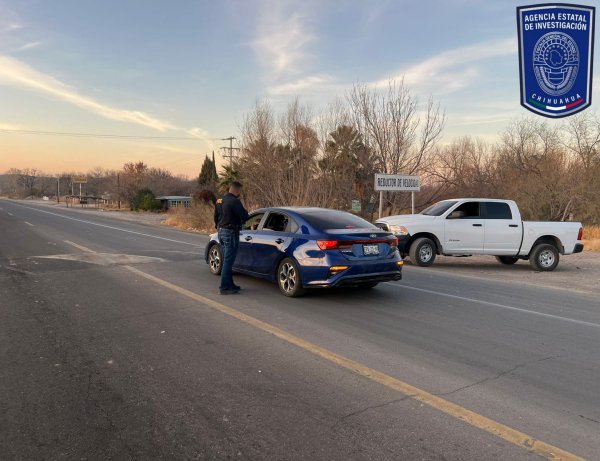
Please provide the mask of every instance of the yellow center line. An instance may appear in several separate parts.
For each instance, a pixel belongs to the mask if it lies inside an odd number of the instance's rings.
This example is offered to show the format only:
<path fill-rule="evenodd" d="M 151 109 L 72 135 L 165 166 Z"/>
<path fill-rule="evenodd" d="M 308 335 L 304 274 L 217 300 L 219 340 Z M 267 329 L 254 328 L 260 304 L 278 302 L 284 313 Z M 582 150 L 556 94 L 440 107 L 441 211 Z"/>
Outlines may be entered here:
<path fill-rule="evenodd" d="M 365 365 L 335 353 L 289 333 L 275 326 L 248 315 L 219 302 L 198 294 L 179 286 L 130 266 L 122 266 L 131 272 L 157 284 L 203 304 L 211 308 L 277 337 L 285 341 L 350 371 L 401 393 L 469 424 L 485 431 L 526 450 L 553 460 L 583 460 L 579 456 L 537 439 L 531 436 L 439 397 Z"/>

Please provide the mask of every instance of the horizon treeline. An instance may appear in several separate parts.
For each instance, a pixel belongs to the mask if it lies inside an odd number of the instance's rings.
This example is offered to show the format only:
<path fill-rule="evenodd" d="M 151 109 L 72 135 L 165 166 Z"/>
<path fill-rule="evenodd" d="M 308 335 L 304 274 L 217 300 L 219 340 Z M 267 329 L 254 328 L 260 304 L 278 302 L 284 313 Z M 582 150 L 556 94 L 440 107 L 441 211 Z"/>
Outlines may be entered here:
<path fill-rule="evenodd" d="M 281 205 L 312 206 L 350 210 L 353 200 L 361 202 L 361 215 L 373 220 L 377 209 L 378 195 L 374 190 L 374 173 L 412 174 L 421 176 L 421 192 L 416 194 L 416 207 L 418 211 L 439 200 L 455 197 L 480 197 L 512 199 L 517 201 L 526 220 L 577 220 L 596 225 L 600 224 L 600 117 L 590 110 L 562 120 L 548 120 L 526 115 L 510 121 L 495 143 L 467 135 L 444 144 L 440 142 L 446 120 L 445 113 L 431 97 L 422 104 L 401 81 L 391 80 L 384 89 L 357 83 L 345 96 L 319 112 L 295 99 L 283 110 L 275 110 L 267 100 L 256 103 L 242 121 L 238 156 L 231 166 L 225 164 L 216 179 L 214 158 L 199 159 L 198 174 L 194 180 L 171 174 L 168 170 L 149 167 L 142 162 L 128 163 L 120 170 L 92 169 L 84 190 L 91 195 L 120 194 L 122 200 L 131 200 L 140 189 L 147 188 L 157 195 L 193 195 L 202 188 L 221 193 L 230 180 L 241 180 L 244 184 L 244 199 L 250 208 Z M 46 178 L 35 170 L 13 170 L 0 179 L 0 194 L 18 197 L 46 195 L 51 196 L 56 194 L 56 177 Z M 384 208 L 386 214 L 410 213 L 410 193 L 385 193 Z M 66 186 L 73 174 L 61 175 L 62 188 Z"/>

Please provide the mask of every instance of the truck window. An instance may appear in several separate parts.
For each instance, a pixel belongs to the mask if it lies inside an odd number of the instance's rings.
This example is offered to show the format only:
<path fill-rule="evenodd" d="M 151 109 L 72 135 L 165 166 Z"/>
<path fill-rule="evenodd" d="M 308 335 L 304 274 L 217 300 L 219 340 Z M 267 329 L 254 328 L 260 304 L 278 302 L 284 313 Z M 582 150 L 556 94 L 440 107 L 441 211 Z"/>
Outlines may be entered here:
<path fill-rule="evenodd" d="M 465 212 L 461 219 L 475 219 L 480 218 L 480 202 L 465 202 L 452 211 L 460 211 Z"/>
<path fill-rule="evenodd" d="M 486 212 L 486 219 L 505 219 L 510 220 L 512 219 L 512 215 L 510 207 L 507 203 L 497 202 L 485 202 Z"/>
<path fill-rule="evenodd" d="M 438 202 L 432 205 L 421 212 L 421 214 L 431 216 L 441 216 L 445 212 L 451 207 L 456 204 L 456 201 L 441 201 L 443 202 Z"/>

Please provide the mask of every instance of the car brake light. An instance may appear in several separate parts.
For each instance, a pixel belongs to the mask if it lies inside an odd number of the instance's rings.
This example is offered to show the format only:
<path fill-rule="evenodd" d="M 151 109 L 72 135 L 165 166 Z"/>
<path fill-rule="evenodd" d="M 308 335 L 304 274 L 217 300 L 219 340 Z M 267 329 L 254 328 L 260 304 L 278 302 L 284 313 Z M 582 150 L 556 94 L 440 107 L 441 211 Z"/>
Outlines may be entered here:
<path fill-rule="evenodd" d="M 319 240 L 318 239 L 317 244 L 321 250 L 329 250 L 336 249 L 349 248 L 352 246 L 352 242 L 342 242 L 334 240 Z"/>
<path fill-rule="evenodd" d="M 578 236 L 577 239 L 578 241 L 583 239 L 583 228 L 582 226 L 579 230 Z"/>
<path fill-rule="evenodd" d="M 322 240 L 318 240 L 317 244 L 321 250 L 346 249 L 351 248 L 353 244 L 364 244 L 385 243 L 389 244 L 393 248 L 397 248 L 398 244 L 398 239 L 396 238 L 391 239 L 387 238 L 385 239 L 356 240 L 352 241 Z"/>

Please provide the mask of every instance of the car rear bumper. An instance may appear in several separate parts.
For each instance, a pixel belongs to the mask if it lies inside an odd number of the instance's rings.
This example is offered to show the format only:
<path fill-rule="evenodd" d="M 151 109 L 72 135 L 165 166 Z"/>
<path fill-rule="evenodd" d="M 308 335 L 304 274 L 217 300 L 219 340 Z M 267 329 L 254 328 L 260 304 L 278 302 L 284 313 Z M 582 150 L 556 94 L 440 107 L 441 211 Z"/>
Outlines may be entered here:
<path fill-rule="evenodd" d="M 581 253 L 583 251 L 584 247 L 584 245 L 580 243 L 576 243 L 574 248 L 573 253 Z"/>
<path fill-rule="evenodd" d="M 357 286 L 363 284 L 376 283 L 392 281 L 397 281 L 402 279 L 402 274 L 401 269 L 389 272 L 370 273 L 364 274 L 340 276 L 327 280 L 311 281 L 304 286 L 307 288 L 327 288 L 351 286 Z"/>

